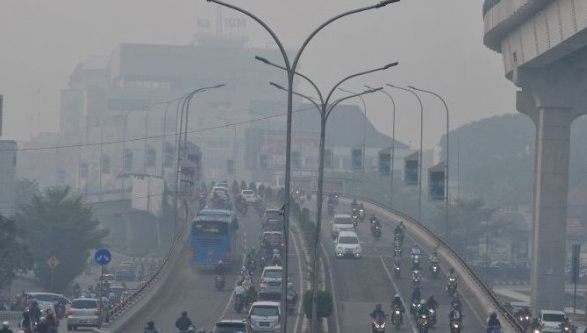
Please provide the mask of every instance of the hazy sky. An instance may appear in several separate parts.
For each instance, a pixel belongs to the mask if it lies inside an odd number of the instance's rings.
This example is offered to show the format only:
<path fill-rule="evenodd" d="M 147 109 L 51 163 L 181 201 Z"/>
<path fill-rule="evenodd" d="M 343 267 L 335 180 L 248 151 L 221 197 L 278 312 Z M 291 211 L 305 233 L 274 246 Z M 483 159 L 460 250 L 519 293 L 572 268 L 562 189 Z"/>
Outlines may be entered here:
<path fill-rule="evenodd" d="M 514 86 L 504 78 L 501 56 L 483 46 L 482 0 L 403 0 L 398 3 L 345 18 L 324 29 L 310 44 L 301 58 L 300 65 L 304 72 L 318 83 L 322 90 L 327 90 L 341 78 L 353 73 L 381 66 L 392 61 L 399 61 L 400 65 L 392 70 L 358 79 L 346 85 L 347 89 L 362 89 L 363 84 L 378 86 L 387 83 L 418 86 L 439 93 L 447 100 L 451 113 L 451 128 L 486 117 L 515 111 Z M 0 93 L 5 94 L 4 139 L 26 139 L 38 131 L 57 131 L 59 124 L 59 90 L 67 87 L 68 77 L 76 65 L 92 55 L 110 55 L 117 44 L 124 42 L 166 44 L 187 44 L 198 31 L 197 18 L 215 19 L 218 5 L 200 0 L 3 0 L 0 4 Z M 229 1 L 253 12 L 273 28 L 287 48 L 298 49 L 301 43 L 316 26 L 338 13 L 372 3 L 368 0 L 235 0 Z M 415 146 L 419 144 L 419 111 L 417 101 L 409 93 L 389 89 L 397 103 L 397 138 Z M 445 130 L 445 114 L 440 100 L 422 94 L 424 105 L 424 147 L 434 147 Z M 386 96 L 379 94 L 366 97 L 369 118 L 384 132 L 391 133 L 390 103 Z M 245 30 L 251 47 L 273 47 L 269 36 L 253 21 L 247 20 Z M 223 12 L 223 18 L 244 17 L 226 8 Z"/>

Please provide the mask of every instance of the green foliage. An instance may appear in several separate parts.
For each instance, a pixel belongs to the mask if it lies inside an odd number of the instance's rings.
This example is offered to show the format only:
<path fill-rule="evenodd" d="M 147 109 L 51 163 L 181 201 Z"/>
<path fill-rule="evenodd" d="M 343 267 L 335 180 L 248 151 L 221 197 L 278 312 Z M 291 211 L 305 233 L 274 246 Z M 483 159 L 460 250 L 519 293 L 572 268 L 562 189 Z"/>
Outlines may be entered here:
<path fill-rule="evenodd" d="M 36 180 L 24 179 L 18 179 L 16 184 L 16 188 L 15 199 L 17 208 L 23 205 L 30 203 L 34 195 L 40 194 L 39 186 Z"/>
<path fill-rule="evenodd" d="M 255 182 L 251 181 L 249 185 L 248 189 L 254 191 L 256 194 L 257 192 L 257 186 Z"/>
<path fill-rule="evenodd" d="M 70 187 L 55 187 L 45 189 L 41 195 L 34 195 L 31 203 L 24 205 L 16 216 L 16 222 L 26 230 L 26 243 L 31 250 L 35 266 L 35 274 L 46 288 L 56 291 L 63 291 L 71 281 L 83 271 L 91 249 L 99 248 L 108 231 L 99 229 L 99 221 L 95 220 L 91 209 L 83 204 L 80 196 L 70 195 Z M 46 262 L 52 256 L 56 257 L 60 263 L 52 273 Z"/>
<path fill-rule="evenodd" d="M 33 264 L 32 256 L 28 248 L 23 243 L 21 238 L 24 230 L 19 229 L 13 220 L 4 217 L 0 214 L 0 253 L 3 255 L 0 255 L 0 289 L 9 286 L 11 282 L 15 277 L 17 273 L 25 273 L 32 268 Z"/>
<path fill-rule="evenodd" d="M 318 291 L 317 296 L 317 316 L 321 318 L 328 317 L 332 314 L 334 305 L 332 296 L 329 291 Z M 303 311 L 307 318 L 311 318 L 313 306 L 312 297 L 313 290 L 309 290 L 304 293 L 303 298 Z"/>
<path fill-rule="evenodd" d="M 270 187 L 266 187 L 265 192 L 264 198 L 266 201 L 270 201 L 274 200 L 274 190 Z"/>
<path fill-rule="evenodd" d="M 241 190 L 245 190 L 247 189 L 247 185 L 245 181 L 243 180 L 241 180 L 240 185 L 240 190 L 243 191 Z M 240 194 L 240 191 L 239 192 Z"/>
<path fill-rule="evenodd" d="M 259 185 L 259 186 L 257 190 L 258 195 L 262 198 L 266 197 L 265 196 L 265 191 L 266 189 L 264 184 L 263 184 Z"/>
<path fill-rule="evenodd" d="M 303 208 L 299 214 L 297 221 L 300 227 L 300 229 L 306 245 L 307 245 L 309 253 L 313 253 L 315 238 L 316 227 L 314 222 L 311 221 L 309 216 L 310 212 L 308 208 Z"/>

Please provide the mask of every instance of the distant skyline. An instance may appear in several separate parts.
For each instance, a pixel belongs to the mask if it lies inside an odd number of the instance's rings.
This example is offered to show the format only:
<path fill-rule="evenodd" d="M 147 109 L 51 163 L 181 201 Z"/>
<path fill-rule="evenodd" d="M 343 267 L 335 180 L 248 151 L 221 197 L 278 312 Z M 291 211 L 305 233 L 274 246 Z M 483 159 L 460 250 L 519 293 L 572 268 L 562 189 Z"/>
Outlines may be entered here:
<path fill-rule="evenodd" d="M 364 84 L 382 86 L 389 82 L 398 85 L 412 85 L 437 92 L 445 98 L 451 110 L 451 130 L 469 122 L 496 115 L 515 112 L 515 86 L 504 78 L 501 56 L 483 46 L 482 0 L 433 2 L 424 0 L 404 0 L 381 9 L 369 11 L 344 18 L 325 29 L 310 43 L 300 61 L 300 70 L 316 81 L 323 90 L 327 90 L 343 76 L 398 60 L 400 65 L 386 72 L 367 76 L 345 85 L 346 89 L 361 90 Z M 4 129 L 2 139 L 27 139 L 39 132 L 59 131 L 59 91 L 67 87 L 69 75 L 78 64 L 95 55 L 109 55 L 119 43 L 189 44 L 197 33 L 217 34 L 215 19 L 219 16 L 218 5 L 201 0 L 179 0 L 167 2 L 153 0 L 97 1 L 54 0 L 47 2 L 28 0 L 4 0 L 0 12 L 0 94 L 4 94 Z M 230 2 L 253 12 L 271 26 L 288 49 L 296 49 L 314 28 L 336 14 L 377 1 L 360 0 L 243 0 Z M 409 93 L 385 88 L 394 96 L 397 106 L 397 139 L 416 147 L 419 143 L 419 114 L 417 101 Z M 275 47 L 267 33 L 253 21 L 234 11 L 223 9 L 224 33 L 246 36 L 250 47 Z M 445 131 L 445 113 L 441 102 L 432 96 L 421 94 L 424 105 L 424 148 L 434 148 Z M 391 135 L 391 104 L 384 94 L 374 94 L 366 97 L 368 118 L 384 133 Z M 302 91 L 311 95 L 312 91 L 303 86 Z M 351 102 L 363 108 L 359 100 Z M 270 59 L 278 64 L 282 59 Z"/>

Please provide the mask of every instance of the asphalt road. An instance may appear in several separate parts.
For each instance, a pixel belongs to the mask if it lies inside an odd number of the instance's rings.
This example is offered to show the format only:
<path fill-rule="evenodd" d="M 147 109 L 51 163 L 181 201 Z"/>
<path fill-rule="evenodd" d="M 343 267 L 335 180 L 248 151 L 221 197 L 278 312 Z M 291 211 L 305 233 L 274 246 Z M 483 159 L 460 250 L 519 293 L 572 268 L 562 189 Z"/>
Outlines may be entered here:
<path fill-rule="evenodd" d="M 176 332 L 174 324 L 182 311 L 187 311 L 197 330 L 204 329 L 210 332 L 219 319 L 242 319 L 246 317 L 246 313 L 236 313 L 233 309 L 233 287 L 237 279 L 236 275 L 239 265 L 228 273 L 226 277 L 226 288 L 220 292 L 216 290 L 214 284 L 214 273 L 196 270 L 189 266 L 187 246 L 181 255 L 185 256 L 185 260 L 180 260 L 175 275 L 171 275 L 170 279 L 166 281 L 158 299 L 136 319 L 129 323 L 124 332 L 141 332 L 149 320 L 155 321 L 156 326 L 164 332 Z M 240 226 L 236 249 L 238 254 L 239 262 L 244 262 L 244 255 L 252 247 L 258 247 L 262 231 L 259 217 L 251 206 L 246 217 L 239 217 Z M 294 242 L 290 236 L 289 264 L 290 278 L 300 291 L 300 267 L 298 249 L 301 250 L 298 244 Z M 288 316 L 287 332 L 294 332 L 300 325 L 299 315 Z M 253 279 L 258 290 L 258 276 L 262 271 L 258 271 Z"/>
<path fill-rule="evenodd" d="M 334 244 L 330 234 L 332 217 L 329 216 L 324 209 L 321 237 L 328 258 L 329 274 L 333 279 L 338 314 L 330 324 L 330 332 L 369 332 L 370 319 L 369 314 L 375 307 L 377 303 L 381 303 L 386 314 L 391 312 L 391 301 L 395 294 L 399 293 L 408 312 L 412 290 L 410 249 L 414 242 L 407 236 L 404 242 L 401 278 L 397 280 L 392 278 L 393 268 L 393 229 L 398 222 L 382 216 L 377 217 L 383 224 L 381 240 L 376 240 L 370 233 L 368 218 L 371 214 L 367 210 L 365 221 L 358 225 L 357 232 L 362 243 L 363 259 L 334 258 Z M 429 265 L 428 252 L 421 259 L 422 277 L 420 287 L 423 299 L 433 294 L 440 305 L 437 315 L 438 322 L 432 332 L 450 332 L 448 325 L 449 304 L 451 299 L 445 291 L 446 277 L 443 273 L 437 279 L 433 279 L 428 272 Z M 471 309 L 466 301 L 467 295 L 462 295 L 464 317 L 463 326 L 463 332 L 483 332 L 485 328 L 484 322 L 486 318 L 479 318 Z M 400 329 L 404 331 L 415 331 L 415 321 L 404 313 L 404 324 Z M 337 213 L 350 213 L 350 206 L 341 202 L 336 208 Z M 450 267 L 441 267 L 446 271 Z M 392 331 L 391 325 L 387 330 Z"/>

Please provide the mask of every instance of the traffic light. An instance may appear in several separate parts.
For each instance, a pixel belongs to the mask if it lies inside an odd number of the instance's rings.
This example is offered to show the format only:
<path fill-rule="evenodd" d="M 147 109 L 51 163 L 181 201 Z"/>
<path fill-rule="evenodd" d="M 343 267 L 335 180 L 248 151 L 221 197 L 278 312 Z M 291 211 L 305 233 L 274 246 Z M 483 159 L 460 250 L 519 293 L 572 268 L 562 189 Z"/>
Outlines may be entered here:
<path fill-rule="evenodd" d="M 390 170 L 391 154 L 388 152 L 380 151 L 379 154 L 379 171 L 381 175 L 388 175 L 390 174 Z"/>
<path fill-rule="evenodd" d="M 291 164 L 292 168 L 297 169 L 301 168 L 301 166 L 300 153 L 296 151 L 292 152 L 291 153 Z"/>
<path fill-rule="evenodd" d="M 404 159 L 404 176 L 405 184 L 409 186 L 417 185 L 419 180 L 419 162 L 418 164 L 419 156 L 419 152 L 415 152 Z"/>
<path fill-rule="evenodd" d="M 324 152 L 324 167 L 327 168 L 332 168 L 332 151 L 329 149 L 325 149 Z"/>
<path fill-rule="evenodd" d="M 267 155 L 263 155 L 265 154 L 259 156 L 259 169 L 264 170 L 266 170 L 268 167 Z"/>
<path fill-rule="evenodd" d="M 360 148 L 353 148 L 351 151 L 351 168 L 354 170 L 362 170 L 362 149 Z"/>
<path fill-rule="evenodd" d="M 428 169 L 428 190 L 429 200 L 434 201 L 441 201 L 445 199 L 445 178 L 444 163 L 442 162 Z"/>

